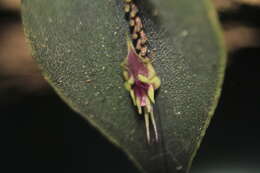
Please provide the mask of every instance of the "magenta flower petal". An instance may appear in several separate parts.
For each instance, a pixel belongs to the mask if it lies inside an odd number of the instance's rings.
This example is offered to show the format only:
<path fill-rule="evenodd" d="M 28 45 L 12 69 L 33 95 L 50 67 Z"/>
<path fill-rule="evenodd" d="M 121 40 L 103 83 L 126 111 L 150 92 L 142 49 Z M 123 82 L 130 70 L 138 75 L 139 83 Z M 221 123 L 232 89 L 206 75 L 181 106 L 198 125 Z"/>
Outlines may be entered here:
<path fill-rule="evenodd" d="M 128 70 L 129 76 L 133 75 L 134 77 L 134 83 L 132 87 L 133 90 L 137 100 L 138 98 L 140 102 L 140 103 L 142 107 L 147 106 L 147 101 L 149 84 L 141 82 L 137 77 L 139 75 L 148 76 L 148 70 L 146 66 L 141 60 L 139 56 L 137 54 L 134 49 L 131 49 L 129 52 L 127 59 L 128 65 Z"/>
<path fill-rule="evenodd" d="M 147 99 L 147 94 L 149 86 L 150 85 L 140 82 L 142 81 L 137 80 L 137 82 L 136 80 L 133 86 L 133 88 L 136 98 L 140 100 L 141 106 L 143 106 L 143 107 L 147 105 L 146 101 Z"/>
<path fill-rule="evenodd" d="M 141 74 L 145 76 L 148 76 L 148 71 L 146 67 L 142 61 L 141 61 L 139 56 L 137 54 L 133 48 L 129 51 L 129 53 L 127 59 L 128 65 L 128 69 L 129 73 L 133 75 L 136 80 L 139 73 L 140 74 Z"/>

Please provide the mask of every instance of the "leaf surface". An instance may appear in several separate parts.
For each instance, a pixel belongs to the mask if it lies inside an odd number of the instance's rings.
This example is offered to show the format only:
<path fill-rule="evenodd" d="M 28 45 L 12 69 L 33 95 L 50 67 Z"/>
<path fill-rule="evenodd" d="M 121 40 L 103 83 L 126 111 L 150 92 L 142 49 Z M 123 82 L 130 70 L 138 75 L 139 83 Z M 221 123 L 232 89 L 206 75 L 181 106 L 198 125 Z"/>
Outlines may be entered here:
<path fill-rule="evenodd" d="M 23 20 L 26 34 L 32 48 L 33 54 L 45 77 L 67 104 L 81 115 L 95 127 L 109 140 L 123 150 L 126 154 L 142 172 L 150 173 L 187 172 L 198 148 L 216 106 L 219 95 L 224 74 L 225 62 L 225 53 L 218 23 L 215 16 L 215 12 L 207 0 L 192 1 L 188 0 L 143 0 L 137 2 L 149 41 L 150 48 L 154 50 L 155 54 L 153 64 L 162 81 L 161 87 L 156 94 L 155 116 L 158 126 L 160 142 L 149 146 L 146 141 L 143 117 L 138 115 L 129 95 L 123 85 L 122 71 L 120 64 L 127 54 L 126 35 L 130 30 L 124 13 L 122 0 L 76 0 L 72 1 L 56 0 L 23 0 L 22 5 Z"/>

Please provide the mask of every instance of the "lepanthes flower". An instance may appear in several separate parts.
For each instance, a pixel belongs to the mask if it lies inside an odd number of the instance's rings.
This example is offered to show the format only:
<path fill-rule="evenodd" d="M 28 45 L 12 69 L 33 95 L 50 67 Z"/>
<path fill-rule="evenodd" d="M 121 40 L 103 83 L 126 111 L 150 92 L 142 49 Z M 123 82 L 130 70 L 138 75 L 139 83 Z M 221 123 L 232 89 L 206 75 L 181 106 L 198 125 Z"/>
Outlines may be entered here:
<path fill-rule="evenodd" d="M 154 116 L 153 109 L 153 104 L 155 104 L 154 94 L 156 89 L 160 87 L 161 82 L 155 71 L 154 66 L 153 68 L 151 60 L 149 57 L 145 57 L 139 56 L 133 46 L 132 42 L 128 37 L 127 41 L 128 49 L 128 53 L 122 64 L 123 68 L 123 75 L 125 80 L 126 80 L 124 84 L 126 89 L 129 91 L 134 105 L 138 108 L 138 113 L 144 115 L 145 123 L 147 138 L 148 143 L 150 143 L 150 121 L 152 124 L 154 132 L 155 140 L 158 141 L 158 134 Z"/>

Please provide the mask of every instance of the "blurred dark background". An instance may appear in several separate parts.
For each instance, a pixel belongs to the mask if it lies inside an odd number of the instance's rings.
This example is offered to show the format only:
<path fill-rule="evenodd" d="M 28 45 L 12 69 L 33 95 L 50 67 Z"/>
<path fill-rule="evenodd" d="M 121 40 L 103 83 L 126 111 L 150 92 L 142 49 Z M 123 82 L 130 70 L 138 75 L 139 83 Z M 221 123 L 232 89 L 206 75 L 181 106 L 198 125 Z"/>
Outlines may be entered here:
<path fill-rule="evenodd" d="M 1 142 L 2 146 L 0 152 L 3 161 L 0 168 L 1 172 L 44 172 L 86 173 L 101 172 L 135 172 L 134 168 L 128 161 L 124 154 L 109 143 L 94 129 L 78 115 L 65 105 L 44 80 L 41 76 L 30 54 L 30 50 L 26 44 L 21 23 L 19 0 L 0 0 L 0 82 Z M 228 62 L 222 95 L 214 117 L 208 129 L 194 162 L 191 173 L 260 173 L 260 167 L 260 82 L 260 29 L 260 0 L 213 0 L 221 21 L 228 51 Z"/>

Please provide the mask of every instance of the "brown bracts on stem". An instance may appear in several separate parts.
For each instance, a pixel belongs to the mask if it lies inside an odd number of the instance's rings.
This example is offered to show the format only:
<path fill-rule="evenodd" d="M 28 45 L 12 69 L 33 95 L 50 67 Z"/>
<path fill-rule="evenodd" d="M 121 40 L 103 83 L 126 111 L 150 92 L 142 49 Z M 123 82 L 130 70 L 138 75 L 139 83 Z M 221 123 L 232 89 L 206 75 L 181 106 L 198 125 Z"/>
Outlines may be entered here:
<path fill-rule="evenodd" d="M 127 17 L 129 21 L 129 25 L 131 29 L 131 35 L 132 41 L 134 41 L 135 42 L 134 47 L 139 54 L 141 56 L 145 58 L 146 56 L 147 58 L 147 40 L 148 40 L 144 31 L 143 25 L 141 19 L 139 15 L 139 10 L 137 6 L 134 2 L 133 0 L 125 0 L 124 10 L 127 15 Z"/>

